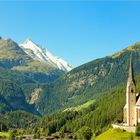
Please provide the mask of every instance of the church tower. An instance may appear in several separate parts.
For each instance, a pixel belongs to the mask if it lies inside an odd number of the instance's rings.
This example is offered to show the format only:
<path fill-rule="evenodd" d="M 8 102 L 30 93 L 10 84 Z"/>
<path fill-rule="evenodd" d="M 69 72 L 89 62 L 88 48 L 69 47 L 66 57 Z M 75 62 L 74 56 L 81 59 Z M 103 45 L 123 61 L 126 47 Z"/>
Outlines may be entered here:
<path fill-rule="evenodd" d="M 134 78 L 133 71 L 133 67 L 131 57 L 130 59 L 130 64 L 129 71 L 129 75 L 127 83 L 126 96 L 126 114 L 127 112 L 126 117 L 127 115 L 126 119 L 127 118 L 126 122 L 128 126 L 133 126 L 137 124 L 135 124 L 136 122 L 136 114 L 135 110 L 136 100 L 136 88 Z"/>

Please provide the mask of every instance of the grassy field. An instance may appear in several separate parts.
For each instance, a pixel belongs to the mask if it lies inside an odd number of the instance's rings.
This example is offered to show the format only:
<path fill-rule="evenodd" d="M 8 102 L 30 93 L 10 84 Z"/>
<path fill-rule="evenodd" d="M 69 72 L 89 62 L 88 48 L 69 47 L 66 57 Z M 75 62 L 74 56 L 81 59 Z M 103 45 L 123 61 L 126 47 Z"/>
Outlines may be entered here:
<path fill-rule="evenodd" d="M 88 107 L 95 102 L 95 100 L 91 100 L 89 101 L 84 104 L 80 105 L 76 107 L 73 108 L 77 111 L 79 111 Z"/>
<path fill-rule="evenodd" d="M 119 129 L 112 129 L 114 128 L 110 129 L 98 136 L 95 140 L 129 140 L 133 138 L 135 138 L 135 134 L 134 133 L 130 133 L 125 131 L 123 131 Z"/>
<path fill-rule="evenodd" d="M 94 103 L 95 103 L 95 100 L 91 100 L 83 104 L 78 106 L 65 109 L 64 111 L 71 110 L 80 111 L 80 110 L 88 108 L 88 107 Z"/>

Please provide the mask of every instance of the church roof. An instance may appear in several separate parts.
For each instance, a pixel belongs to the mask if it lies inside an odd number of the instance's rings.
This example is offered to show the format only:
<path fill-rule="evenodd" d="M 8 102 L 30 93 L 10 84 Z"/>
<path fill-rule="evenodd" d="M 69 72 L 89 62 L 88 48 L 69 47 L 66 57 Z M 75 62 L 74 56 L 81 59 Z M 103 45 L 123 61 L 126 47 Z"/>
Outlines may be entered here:
<path fill-rule="evenodd" d="M 128 83 L 131 83 L 132 81 L 135 82 L 134 79 L 133 66 L 132 62 L 132 58 L 130 56 L 130 61 L 129 72 Z"/>
<path fill-rule="evenodd" d="M 140 97 L 139 97 L 136 103 L 136 106 L 140 106 Z"/>

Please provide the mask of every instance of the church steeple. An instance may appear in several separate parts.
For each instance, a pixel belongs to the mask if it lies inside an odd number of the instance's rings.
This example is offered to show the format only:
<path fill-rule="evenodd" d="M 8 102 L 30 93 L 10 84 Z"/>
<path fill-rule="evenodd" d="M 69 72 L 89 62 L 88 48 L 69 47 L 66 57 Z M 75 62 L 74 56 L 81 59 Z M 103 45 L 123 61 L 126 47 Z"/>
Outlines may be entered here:
<path fill-rule="evenodd" d="M 132 126 L 135 125 L 136 120 L 135 119 L 135 113 L 136 97 L 136 88 L 134 79 L 133 70 L 132 59 L 130 56 L 130 62 L 129 71 L 129 75 L 127 83 L 126 98 L 126 105 L 127 111 L 126 109 L 127 115 L 126 114 L 127 118 L 126 116 L 127 119 L 127 124 L 128 126 Z"/>
<path fill-rule="evenodd" d="M 128 83 L 134 82 L 135 84 L 134 80 L 133 67 L 132 61 L 132 57 L 130 57 L 130 59 L 129 72 Z"/>

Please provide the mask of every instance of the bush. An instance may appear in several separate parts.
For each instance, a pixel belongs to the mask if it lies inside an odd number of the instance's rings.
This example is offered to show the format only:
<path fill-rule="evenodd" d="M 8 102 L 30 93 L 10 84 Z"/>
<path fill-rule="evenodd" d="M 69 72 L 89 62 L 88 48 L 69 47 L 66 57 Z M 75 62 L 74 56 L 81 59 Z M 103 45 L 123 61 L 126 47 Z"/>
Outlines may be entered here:
<path fill-rule="evenodd" d="M 39 137 L 40 139 L 40 134 L 39 130 L 34 134 L 34 138 L 38 139 Z"/>
<path fill-rule="evenodd" d="M 10 130 L 9 133 L 9 140 L 11 140 L 15 139 L 15 134 L 14 130 Z"/>
<path fill-rule="evenodd" d="M 90 140 L 92 136 L 92 132 L 90 128 L 85 126 L 83 127 L 82 128 L 78 130 L 76 135 L 77 139 L 79 139 Z"/>
<path fill-rule="evenodd" d="M 139 123 L 136 127 L 136 133 L 135 131 L 136 135 L 136 136 L 140 136 L 140 125 Z"/>

